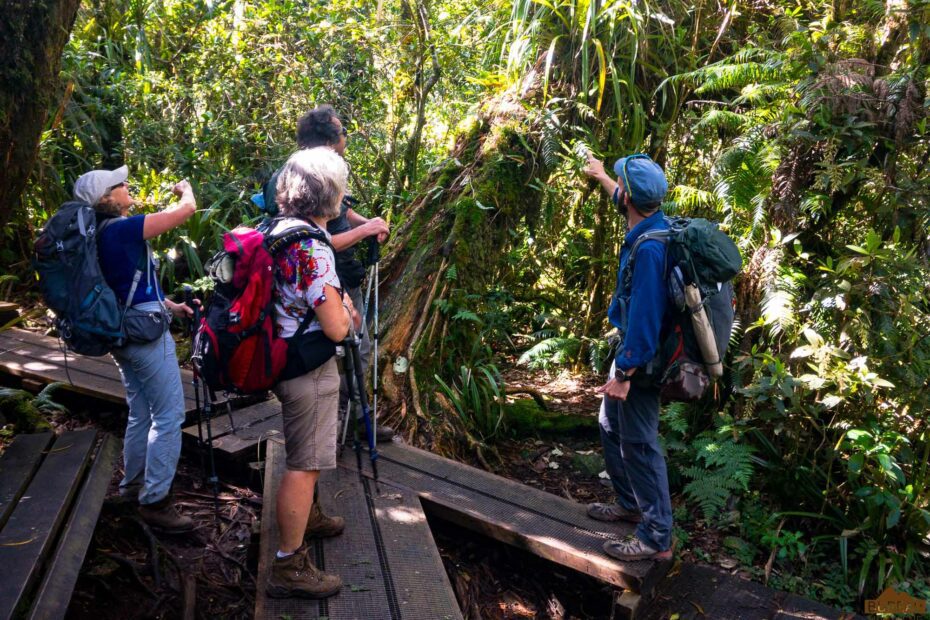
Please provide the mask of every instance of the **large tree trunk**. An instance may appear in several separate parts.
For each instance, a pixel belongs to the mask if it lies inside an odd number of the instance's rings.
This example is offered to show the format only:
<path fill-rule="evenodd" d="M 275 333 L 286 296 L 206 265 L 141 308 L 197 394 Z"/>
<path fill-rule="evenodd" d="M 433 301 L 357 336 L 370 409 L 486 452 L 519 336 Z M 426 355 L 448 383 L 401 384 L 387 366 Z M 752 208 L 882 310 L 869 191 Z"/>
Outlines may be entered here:
<path fill-rule="evenodd" d="M 12 219 L 36 160 L 39 141 L 45 126 L 48 112 L 58 92 L 61 54 L 73 26 L 80 0 L 5 0 L 0 6 L 0 162 L 0 226 L 4 226 Z"/>
<path fill-rule="evenodd" d="M 379 375 L 392 422 L 402 425 L 412 437 L 432 443 L 437 430 L 426 407 L 432 396 L 433 374 L 447 358 L 457 364 L 464 363 L 469 339 L 480 339 L 479 329 L 454 320 L 434 302 L 441 301 L 482 312 L 468 300 L 472 294 L 482 295 L 495 286 L 507 287 L 518 283 L 502 281 L 498 264 L 503 253 L 514 243 L 513 232 L 524 217 L 533 217 L 540 207 L 542 194 L 527 187 L 535 178 L 545 182 L 546 172 L 533 164 L 537 155 L 526 148 L 538 142 L 538 135 L 517 95 L 511 92 L 483 105 L 470 129 L 460 136 L 451 156 L 444 165 L 432 171 L 422 185 L 425 189 L 404 215 L 381 266 L 381 332 L 379 356 Z M 407 361 L 407 369 L 396 373 L 394 365 L 400 357 Z"/>

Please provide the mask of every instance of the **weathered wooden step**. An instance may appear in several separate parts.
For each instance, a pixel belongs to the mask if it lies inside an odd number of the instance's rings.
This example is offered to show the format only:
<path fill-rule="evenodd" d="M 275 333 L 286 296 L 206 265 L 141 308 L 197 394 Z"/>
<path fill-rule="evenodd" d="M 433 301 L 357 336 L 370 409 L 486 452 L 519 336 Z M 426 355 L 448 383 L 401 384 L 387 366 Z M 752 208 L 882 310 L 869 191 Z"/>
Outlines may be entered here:
<path fill-rule="evenodd" d="M 283 422 L 280 403 L 276 398 L 231 411 L 231 417 L 224 407 L 218 407 L 218 412 L 211 420 L 211 426 L 214 451 L 219 458 L 238 461 L 247 460 L 256 461 L 262 459 L 264 447 L 263 443 L 267 438 L 278 436 L 283 432 Z M 205 442 L 207 438 L 206 421 L 200 427 L 195 423 L 183 429 L 183 436 L 186 444 L 192 448 L 196 448 L 201 432 Z"/>
<path fill-rule="evenodd" d="M 81 486 L 86 465 L 93 452 L 97 437 L 96 430 L 64 432 L 48 451 L 0 532 L 0 618 L 11 618 L 18 609 L 20 614 L 30 590 L 41 576 L 44 565 L 53 549 L 61 526 L 67 519 L 73 498 Z"/>

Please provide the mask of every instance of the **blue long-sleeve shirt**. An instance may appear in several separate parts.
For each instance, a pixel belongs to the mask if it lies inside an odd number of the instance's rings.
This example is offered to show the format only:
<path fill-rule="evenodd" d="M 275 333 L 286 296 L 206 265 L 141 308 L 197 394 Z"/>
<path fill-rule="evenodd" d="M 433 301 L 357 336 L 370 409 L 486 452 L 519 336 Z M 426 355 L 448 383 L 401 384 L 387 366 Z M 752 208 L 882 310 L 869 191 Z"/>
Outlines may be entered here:
<path fill-rule="evenodd" d="M 659 210 L 638 224 L 628 232 L 621 248 L 616 289 L 608 311 L 608 317 L 611 323 L 621 331 L 623 343 L 615 358 L 615 364 L 619 372 L 642 366 L 651 361 L 657 352 L 660 332 L 667 308 L 666 275 L 666 245 L 659 241 L 651 240 L 643 242 L 638 248 L 634 265 L 630 290 L 623 290 L 623 273 L 629 260 L 632 247 L 636 240 L 644 233 L 651 230 L 663 230 L 668 228 L 663 212 Z M 622 312 L 625 304 L 626 312 Z"/>

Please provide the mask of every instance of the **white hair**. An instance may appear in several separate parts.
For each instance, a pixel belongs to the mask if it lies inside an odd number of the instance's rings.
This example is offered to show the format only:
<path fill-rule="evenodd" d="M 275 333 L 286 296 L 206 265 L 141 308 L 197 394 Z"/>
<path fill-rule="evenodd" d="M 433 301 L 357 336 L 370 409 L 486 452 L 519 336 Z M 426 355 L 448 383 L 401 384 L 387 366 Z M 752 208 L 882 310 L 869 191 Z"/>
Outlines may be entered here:
<path fill-rule="evenodd" d="M 345 194 L 347 186 L 348 168 L 344 160 L 329 147 L 316 147 L 300 150 L 292 154 L 279 174 L 276 186 L 276 200 L 281 214 L 306 219 L 313 217 L 322 217 L 326 219 L 333 219 L 339 215 L 341 197 Z"/>

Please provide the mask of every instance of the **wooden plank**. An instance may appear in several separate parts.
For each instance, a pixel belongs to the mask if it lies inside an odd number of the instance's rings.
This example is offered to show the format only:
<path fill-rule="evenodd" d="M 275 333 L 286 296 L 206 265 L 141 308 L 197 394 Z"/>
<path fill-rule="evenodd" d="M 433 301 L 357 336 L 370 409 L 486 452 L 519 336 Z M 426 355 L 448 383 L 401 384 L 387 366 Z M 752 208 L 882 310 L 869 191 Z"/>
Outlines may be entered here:
<path fill-rule="evenodd" d="M 30 618 L 34 620 L 49 620 L 65 617 L 72 593 L 93 535 L 119 453 L 119 443 L 109 434 L 105 434 L 86 479 L 77 497 L 56 549 L 49 568 L 38 591 Z"/>
<path fill-rule="evenodd" d="M 217 439 L 226 435 L 233 431 L 233 422 L 237 430 L 247 429 L 270 418 L 281 415 L 281 404 L 275 397 L 270 400 L 254 404 L 244 408 L 232 411 L 232 424 L 230 421 L 230 417 L 226 412 L 225 406 L 219 409 L 220 413 L 214 416 L 211 422 L 213 438 Z M 199 440 L 198 427 L 196 423 L 183 428 L 184 437 L 185 441 L 192 441 L 194 446 Z M 206 440 L 206 430 L 204 425 L 203 432 Z"/>
<path fill-rule="evenodd" d="M 44 457 L 44 453 L 55 436 L 51 432 L 46 433 L 17 435 L 0 458 L 0 530 L 2 530 L 16 505 L 35 473 Z"/>
<path fill-rule="evenodd" d="M 621 562 L 607 556 L 601 548 L 605 540 L 631 534 L 633 526 L 622 523 L 603 523 L 591 520 L 585 513 L 585 506 L 430 453 L 398 443 L 381 446 L 380 472 L 382 479 L 417 492 L 428 512 L 462 526 L 618 586 L 647 594 L 670 567 L 670 562 L 659 563 L 652 561 Z M 342 464 L 354 468 L 354 459 L 344 459 Z"/>
<path fill-rule="evenodd" d="M 60 347 L 57 339 L 21 329 L 14 328 L 0 332 L 0 368 L 13 375 L 48 383 L 58 381 L 69 384 L 70 389 L 86 395 L 125 405 L 125 391 L 118 368 L 109 356 L 95 357 L 80 356 L 69 352 L 67 356 L 67 370 L 65 366 L 65 356 Z M 181 378 L 185 396 L 186 412 L 195 411 L 195 404 L 192 372 L 181 368 Z"/>
<path fill-rule="evenodd" d="M 413 620 L 420 618 L 434 618 L 438 620 L 461 620 L 463 616 L 417 494 L 411 491 L 380 484 L 382 493 L 376 494 L 374 485 L 369 482 L 373 505 L 378 526 L 381 534 L 401 617 Z"/>
<path fill-rule="evenodd" d="M 285 453 L 283 443 L 269 439 L 266 443 L 265 468 L 262 514 L 260 528 L 260 550 L 256 588 L 256 599 L 255 618 L 261 620 L 266 618 L 278 620 L 278 616 L 270 616 L 270 609 L 278 602 L 266 596 L 267 583 L 275 553 L 278 549 L 279 538 L 277 530 L 276 499 L 281 479 L 285 470 Z M 319 618 L 319 606 L 317 601 L 307 601 L 298 607 L 298 614 L 292 616 L 292 620 L 314 619 Z"/>
<path fill-rule="evenodd" d="M 389 591 L 394 591 L 381 559 L 363 486 L 356 471 L 340 468 L 321 472 L 318 488 L 321 502 L 327 514 L 342 516 L 346 522 L 345 531 L 339 536 L 316 542 L 312 558 L 316 564 L 328 572 L 339 575 L 343 581 L 343 588 L 339 594 L 323 602 L 320 607 L 320 615 L 332 618 L 394 618 Z"/>
<path fill-rule="evenodd" d="M 97 437 L 96 430 L 65 432 L 53 445 L 26 491 L 21 498 L 0 535 L 0 620 L 11 618 L 37 577 L 40 566 L 46 559 L 79 484 Z"/>
<path fill-rule="evenodd" d="M 214 438 L 213 445 L 215 451 L 220 457 L 235 460 L 261 460 L 265 446 L 263 445 L 265 440 L 274 437 L 283 437 L 283 419 L 281 415 L 277 415 L 259 422 L 248 428 L 238 429 L 218 438 Z"/>
<path fill-rule="evenodd" d="M 75 366 L 77 359 L 69 357 L 69 367 L 66 371 L 64 366 L 48 360 L 33 350 L 20 346 L 14 349 L 8 347 L 0 348 L 0 369 L 11 375 L 23 378 L 36 380 L 44 383 L 61 382 L 69 385 L 69 389 L 84 395 L 101 399 L 125 406 L 125 389 L 118 376 L 104 376 L 84 370 L 79 365 Z M 1 347 L 7 343 L 0 343 Z"/>
<path fill-rule="evenodd" d="M 267 443 L 265 486 L 255 618 L 262 620 L 321 618 L 366 618 L 461 620 L 462 616 L 416 493 L 383 484 L 379 495 L 367 480 L 360 479 L 357 472 L 343 467 L 321 472 L 319 492 L 326 513 L 345 517 L 346 528 L 342 535 L 314 542 L 311 549 L 311 558 L 317 566 L 343 578 L 343 588 L 338 595 L 321 601 L 309 601 L 297 599 L 269 599 L 264 593 L 274 553 L 278 545 L 274 508 L 279 481 L 285 470 L 283 443 L 270 439 Z"/>

